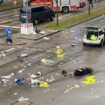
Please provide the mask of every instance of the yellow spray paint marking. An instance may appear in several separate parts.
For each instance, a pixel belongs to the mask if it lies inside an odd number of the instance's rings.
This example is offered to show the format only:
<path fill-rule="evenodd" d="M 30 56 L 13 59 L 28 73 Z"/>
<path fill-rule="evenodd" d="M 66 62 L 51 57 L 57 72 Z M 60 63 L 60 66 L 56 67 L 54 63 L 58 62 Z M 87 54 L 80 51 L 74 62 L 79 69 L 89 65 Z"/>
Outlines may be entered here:
<path fill-rule="evenodd" d="M 59 54 L 61 55 L 57 55 L 57 58 L 63 58 L 64 56 L 64 54 Z"/>
<path fill-rule="evenodd" d="M 63 50 L 60 48 L 59 48 L 55 50 L 55 54 L 57 55 L 57 58 L 63 58 L 64 57 Z"/>
<path fill-rule="evenodd" d="M 88 76 L 84 82 L 82 82 L 86 85 L 92 84 L 92 83 L 96 82 L 95 76 Z"/>
<path fill-rule="evenodd" d="M 45 88 L 49 87 L 49 84 L 47 82 L 43 81 L 39 81 L 40 85 L 40 87 L 44 87 Z"/>

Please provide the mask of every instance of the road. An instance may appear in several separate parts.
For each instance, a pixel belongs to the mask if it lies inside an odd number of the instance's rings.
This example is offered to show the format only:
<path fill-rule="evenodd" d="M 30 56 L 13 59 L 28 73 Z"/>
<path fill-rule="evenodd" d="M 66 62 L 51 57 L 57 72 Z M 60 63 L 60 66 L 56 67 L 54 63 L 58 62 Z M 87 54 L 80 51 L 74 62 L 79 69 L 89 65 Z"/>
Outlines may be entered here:
<path fill-rule="evenodd" d="M 0 29 L 2 29 L 6 27 L 10 27 L 17 30 L 18 28 L 19 30 L 21 26 L 21 22 L 19 20 L 19 9 L 16 9 L 12 10 L 0 12 Z M 59 21 L 60 21 L 69 17 L 80 13 L 87 10 L 89 8 L 87 7 L 83 8 L 85 9 L 79 9 L 78 11 L 74 12 L 66 13 L 68 14 L 62 13 L 63 14 L 59 13 Z M 105 5 L 105 1 L 101 1 L 101 2 L 96 3 L 98 2 L 94 3 L 94 8 L 96 8 L 100 6 L 104 6 Z M 50 21 L 48 21 L 40 25 L 43 29 L 43 25 L 44 25 L 48 22 Z M 56 17 L 55 20 L 56 22 Z"/>
<path fill-rule="evenodd" d="M 8 82 L 0 85 L 0 105 L 13 105 L 13 103 L 17 101 L 20 97 L 24 97 L 29 98 L 29 102 L 30 101 L 35 105 L 69 105 L 67 104 L 74 105 L 100 105 L 98 104 L 104 105 L 105 87 L 104 82 L 105 84 L 105 75 L 104 77 L 105 69 L 104 65 L 105 59 L 105 47 L 101 48 L 93 46 L 89 46 L 85 47 L 82 46 L 81 38 L 82 36 L 85 32 L 85 26 L 105 26 L 105 17 L 104 15 L 100 17 L 98 17 L 98 18 L 79 25 L 65 30 L 61 32 L 54 34 L 51 36 L 49 36 L 49 40 L 42 39 L 38 40 L 31 40 L 21 39 L 21 41 L 26 42 L 28 43 L 21 45 L 17 45 L 11 46 L 1 45 L 0 54 L 0 76 L 6 76 L 12 74 L 10 73 L 14 73 L 14 76 L 10 78 Z M 26 78 L 30 76 L 32 74 L 37 74 L 35 73 L 39 71 L 41 71 L 42 75 L 39 79 L 45 81 L 52 78 L 55 79 L 50 83 L 48 88 L 34 87 L 29 86 L 31 85 L 26 85 L 18 86 L 14 81 L 15 79 L 23 77 Z M 83 80 L 84 82 L 87 76 L 79 77 L 81 78 L 69 77 L 63 77 L 61 74 L 61 70 L 65 70 L 69 73 L 73 73 L 75 69 L 79 68 L 81 67 L 90 67 L 94 68 L 95 72 L 94 77 L 95 75 L 96 82 L 90 85 L 83 84 Z M 55 46 L 59 46 L 63 49 L 64 53 L 64 58 L 62 59 L 57 58 L 55 54 L 54 53 L 56 49 Z M 41 63 L 41 59 L 50 59 L 55 62 L 53 63 L 47 63 L 45 64 Z M 23 54 L 27 54 L 27 56 L 23 57 L 19 57 Z M 23 105 L 22 102 L 15 104 L 18 105 Z M 17 37 L 15 41 L 20 41 Z"/>

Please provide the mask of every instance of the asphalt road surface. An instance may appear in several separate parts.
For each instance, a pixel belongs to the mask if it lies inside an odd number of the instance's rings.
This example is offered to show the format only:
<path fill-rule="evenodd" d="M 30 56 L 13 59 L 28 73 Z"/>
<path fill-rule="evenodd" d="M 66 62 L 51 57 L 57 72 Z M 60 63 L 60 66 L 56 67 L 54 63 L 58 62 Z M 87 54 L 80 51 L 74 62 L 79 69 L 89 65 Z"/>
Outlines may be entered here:
<path fill-rule="evenodd" d="M 0 29 L 4 29 L 6 27 L 10 27 L 16 30 L 19 29 L 20 29 L 21 25 L 21 22 L 19 20 L 19 9 L 14 9 L 12 10 L 0 12 Z M 66 14 L 67 13 L 59 13 L 59 21 L 60 21 L 69 17 L 77 14 L 83 12 L 87 10 L 88 8 L 88 4 L 87 7 L 86 7 L 83 9 L 79 9 L 79 10 L 75 12 L 71 12 Z M 94 8 L 96 8 L 100 6 L 104 6 L 105 5 L 105 1 L 100 1 L 102 2 L 94 3 Z M 44 27 L 42 26 L 48 22 L 50 21 L 47 21 L 45 22 L 39 26 Z M 56 17 L 55 20 L 56 22 Z"/>
<path fill-rule="evenodd" d="M 8 46 L 4 45 L 0 45 L 1 49 L 0 50 L 0 76 L 6 76 L 11 74 L 11 73 L 15 74 L 10 78 L 6 80 L 10 80 L 8 82 L 4 84 L 0 84 L 0 105 L 14 105 L 25 105 L 29 105 L 21 102 L 15 104 L 20 97 L 24 97 L 29 99 L 30 102 L 32 102 L 32 105 L 101 105 L 99 104 L 104 105 L 105 101 L 104 102 L 105 93 L 104 95 L 105 89 L 105 68 L 104 64 L 105 60 L 105 47 L 101 48 L 100 48 L 96 46 L 91 46 L 83 47 L 81 40 L 82 35 L 85 33 L 85 26 L 99 26 L 104 27 L 105 25 L 105 17 L 104 15 L 100 17 L 98 17 L 98 18 L 79 25 L 65 30 L 56 34 L 49 36 L 49 40 L 41 39 L 36 41 L 32 40 L 28 40 L 22 39 L 24 42 L 28 42 L 24 45 Z M 62 70 L 66 70 L 69 73 L 73 73 L 75 69 L 79 68 L 82 67 L 91 67 L 95 70 L 94 77 L 96 81 L 93 83 L 89 85 L 84 84 L 84 80 L 85 81 L 87 76 L 84 76 L 79 78 L 67 76 L 68 77 L 64 77 L 60 74 Z M 35 73 L 39 71 L 43 74 L 42 75 L 39 79 L 45 81 L 49 79 L 53 79 L 53 80 L 50 84 L 49 82 L 49 87 L 46 88 L 42 87 L 33 87 L 30 85 L 25 84 L 20 86 L 15 83 L 15 79 L 24 77 L 25 78 L 29 77 L 32 74 L 37 74 Z M 56 57 L 55 53 L 54 53 L 56 49 L 55 46 L 59 46 L 63 49 L 64 53 L 64 55 L 63 59 L 59 58 Z M 53 61 L 53 63 L 46 62 L 48 63 L 45 64 L 41 63 L 41 59 L 49 59 Z M 26 54 L 28 55 L 24 57 L 19 57 L 23 55 Z"/>

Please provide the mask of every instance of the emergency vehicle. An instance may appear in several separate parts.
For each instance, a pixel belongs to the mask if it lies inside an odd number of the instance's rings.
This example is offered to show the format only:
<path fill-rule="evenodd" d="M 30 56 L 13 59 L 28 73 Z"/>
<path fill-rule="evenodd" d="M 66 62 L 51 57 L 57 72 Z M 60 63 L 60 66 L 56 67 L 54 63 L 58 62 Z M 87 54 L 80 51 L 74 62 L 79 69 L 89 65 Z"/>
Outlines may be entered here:
<path fill-rule="evenodd" d="M 79 9 L 80 8 L 84 8 L 86 5 L 86 0 L 31 0 L 31 5 L 43 5 L 47 6 L 51 8 L 55 11 L 58 11 L 66 13 L 70 11 L 75 11 Z M 58 7 L 57 5 L 58 3 Z"/>
<path fill-rule="evenodd" d="M 103 47 L 105 42 L 105 29 L 96 27 L 87 27 L 87 31 L 86 34 L 83 35 L 82 40 L 84 46 L 89 45 L 100 45 L 98 46 Z"/>

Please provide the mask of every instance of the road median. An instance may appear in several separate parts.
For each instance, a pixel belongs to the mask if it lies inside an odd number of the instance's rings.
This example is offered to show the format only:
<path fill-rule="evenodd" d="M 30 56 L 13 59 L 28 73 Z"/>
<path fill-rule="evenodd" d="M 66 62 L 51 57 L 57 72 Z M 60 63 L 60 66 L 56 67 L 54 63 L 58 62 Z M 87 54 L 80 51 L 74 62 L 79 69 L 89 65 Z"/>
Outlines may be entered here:
<path fill-rule="evenodd" d="M 76 25 L 83 22 L 87 21 L 91 19 L 93 19 L 97 17 L 105 14 L 105 6 L 100 7 L 91 9 L 91 11 L 90 16 L 88 12 L 89 11 L 86 11 L 82 13 L 72 16 L 67 19 L 60 21 L 59 22 L 59 26 L 57 26 L 56 22 L 53 22 L 49 23 L 46 25 L 45 26 L 46 29 L 57 30 L 61 30 L 66 28 L 69 27 Z"/>

